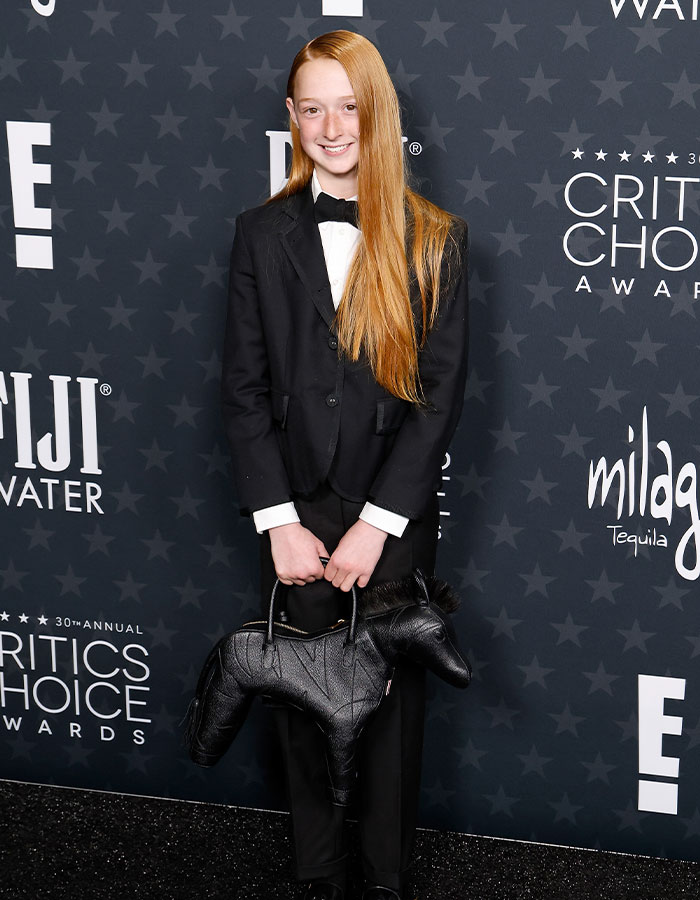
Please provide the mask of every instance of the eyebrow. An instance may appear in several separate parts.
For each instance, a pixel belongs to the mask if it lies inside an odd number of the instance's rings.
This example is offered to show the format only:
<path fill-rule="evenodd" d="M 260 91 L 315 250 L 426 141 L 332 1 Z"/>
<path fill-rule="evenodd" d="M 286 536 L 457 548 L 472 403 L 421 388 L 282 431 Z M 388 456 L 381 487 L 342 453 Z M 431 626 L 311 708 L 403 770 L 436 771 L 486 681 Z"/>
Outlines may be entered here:
<path fill-rule="evenodd" d="M 308 102 L 321 102 L 314 98 L 300 98 L 297 102 L 299 103 Z M 348 95 L 343 97 L 338 98 L 336 99 L 342 100 L 346 100 L 355 99 L 355 95 Z"/>

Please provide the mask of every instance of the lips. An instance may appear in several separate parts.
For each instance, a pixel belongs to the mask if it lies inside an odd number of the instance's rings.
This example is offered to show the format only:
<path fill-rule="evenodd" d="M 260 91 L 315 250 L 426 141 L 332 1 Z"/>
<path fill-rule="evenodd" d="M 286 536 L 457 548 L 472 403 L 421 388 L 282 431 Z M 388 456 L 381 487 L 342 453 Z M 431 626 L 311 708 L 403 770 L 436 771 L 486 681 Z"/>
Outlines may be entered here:
<path fill-rule="evenodd" d="M 349 143 L 341 145 L 333 146 L 325 145 L 321 145 L 325 151 L 334 154 L 338 154 L 338 155 L 348 148 L 350 145 Z"/>

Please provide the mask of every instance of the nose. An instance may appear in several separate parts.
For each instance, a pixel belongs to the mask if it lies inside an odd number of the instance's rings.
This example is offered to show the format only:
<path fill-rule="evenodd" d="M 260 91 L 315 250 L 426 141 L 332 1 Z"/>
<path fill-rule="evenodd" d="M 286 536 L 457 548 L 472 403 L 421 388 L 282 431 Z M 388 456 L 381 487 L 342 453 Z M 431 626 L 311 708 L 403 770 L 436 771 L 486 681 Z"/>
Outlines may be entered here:
<path fill-rule="evenodd" d="M 342 126 L 338 115 L 334 112 L 327 112 L 324 123 L 324 130 L 326 138 L 330 140 L 335 140 L 342 132 Z"/>

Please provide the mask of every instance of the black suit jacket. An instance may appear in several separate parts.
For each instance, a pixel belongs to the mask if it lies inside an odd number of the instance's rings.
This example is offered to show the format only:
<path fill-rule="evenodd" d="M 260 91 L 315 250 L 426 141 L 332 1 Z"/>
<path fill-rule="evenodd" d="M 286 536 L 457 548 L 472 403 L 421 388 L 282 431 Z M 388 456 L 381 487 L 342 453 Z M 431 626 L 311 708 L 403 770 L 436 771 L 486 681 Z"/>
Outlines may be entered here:
<path fill-rule="evenodd" d="M 446 252 L 443 262 L 444 293 L 441 298 L 439 316 L 420 355 L 420 377 L 430 408 L 427 412 L 391 395 L 376 383 L 365 358 L 353 363 L 339 355 L 333 322 L 335 314 L 319 230 L 313 216 L 313 199 L 310 185 L 298 195 L 244 212 L 238 217 L 230 262 L 229 301 L 224 344 L 222 391 L 224 421 L 233 456 L 234 473 L 243 514 L 309 494 L 326 480 L 346 499 L 371 502 L 410 518 L 419 518 L 432 492 L 440 486 L 442 461 L 461 414 L 466 376 L 468 321 L 466 224 L 458 219 L 454 229 L 460 253 Z"/>

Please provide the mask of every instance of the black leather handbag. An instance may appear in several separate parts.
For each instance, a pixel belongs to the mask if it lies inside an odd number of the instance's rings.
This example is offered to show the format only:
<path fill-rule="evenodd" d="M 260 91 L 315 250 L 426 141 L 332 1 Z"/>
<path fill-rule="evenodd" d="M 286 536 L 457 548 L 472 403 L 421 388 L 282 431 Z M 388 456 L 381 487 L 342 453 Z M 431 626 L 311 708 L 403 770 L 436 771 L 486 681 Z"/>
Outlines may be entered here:
<path fill-rule="evenodd" d="M 309 633 L 274 620 L 275 603 L 281 582 L 274 582 L 267 619 L 248 623 L 222 638 L 207 657 L 186 717 L 186 743 L 193 761 L 202 766 L 212 766 L 223 756 L 241 727 L 256 694 L 306 711 L 326 733 L 331 799 L 336 805 L 347 806 L 355 778 L 355 745 L 365 725 L 389 690 L 392 672 L 399 654 L 405 654 L 456 687 L 468 686 L 472 669 L 457 647 L 454 629 L 448 615 L 459 603 L 448 585 L 415 570 L 411 578 L 384 584 L 363 592 L 358 608 L 358 591 L 352 586 L 352 617 L 319 632 Z"/>

